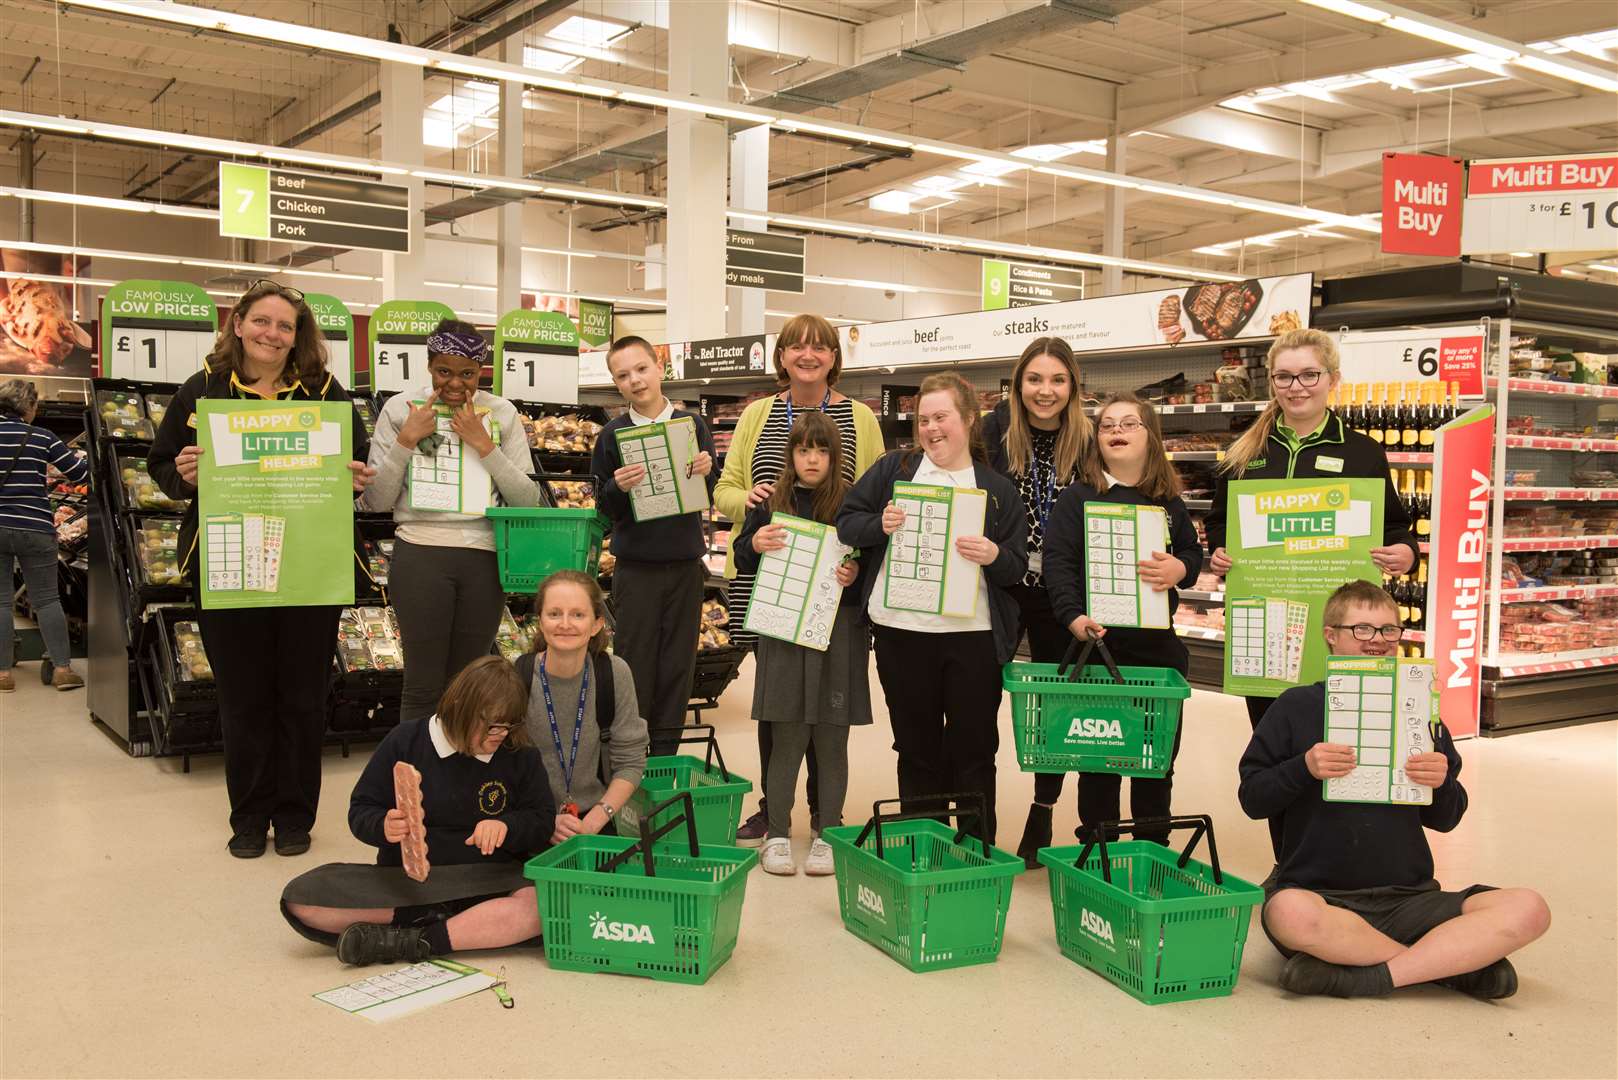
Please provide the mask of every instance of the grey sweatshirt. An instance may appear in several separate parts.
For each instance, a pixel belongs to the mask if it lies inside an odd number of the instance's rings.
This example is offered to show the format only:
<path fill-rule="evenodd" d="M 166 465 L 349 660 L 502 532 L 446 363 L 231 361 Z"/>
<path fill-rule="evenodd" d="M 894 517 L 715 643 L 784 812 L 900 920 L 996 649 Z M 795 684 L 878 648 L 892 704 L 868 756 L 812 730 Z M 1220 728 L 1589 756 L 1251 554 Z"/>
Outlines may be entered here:
<path fill-rule="evenodd" d="M 375 512 L 393 511 L 398 537 L 412 544 L 494 551 L 492 523 L 480 515 L 410 510 L 407 477 L 412 448 L 398 443 L 398 432 L 408 416 L 412 403 L 426 398 L 431 389 L 424 387 L 414 392 L 396 394 L 387 401 L 378 417 L 367 463 L 379 473 L 359 501 L 363 509 Z M 479 390 L 472 401 L 475 407 L 488 408 L 500 435 L 496 449 L 482 460 L 502 501 L 509 506 L 537 506 L 539 501 L 537 485 L 529 476 L 533 466 L 531 453 L 515 406 L 510 401 Z"/>
<path fill-rule="evenodd" d="M 529 691 L 527 734 L 540 753 L 558 806 L 570 799 L 561 760 L 572 756 L 572 740 L 576 722 L 582 674 L 567 678 L 548 676 L 556 717 L 556 736 L 551 731 L 537 665 Z M 622 779 L 639 786 L 647 758 L 648 728 L 639 712 L 632 672 L 624 661 L 613 655 L 610 663 L 614 676 L 614 716 L 607 758 L 607 775 L 612 779 Z M 602 778 L 600 730 L 595 720 L 595 686 L 592 660 L 592 683 L 586 695 L 570 798 L 585 812 L 602 798 L 607 786 Z M 563 759 L 557 758 L 556 737 L 560 737 Z"/>

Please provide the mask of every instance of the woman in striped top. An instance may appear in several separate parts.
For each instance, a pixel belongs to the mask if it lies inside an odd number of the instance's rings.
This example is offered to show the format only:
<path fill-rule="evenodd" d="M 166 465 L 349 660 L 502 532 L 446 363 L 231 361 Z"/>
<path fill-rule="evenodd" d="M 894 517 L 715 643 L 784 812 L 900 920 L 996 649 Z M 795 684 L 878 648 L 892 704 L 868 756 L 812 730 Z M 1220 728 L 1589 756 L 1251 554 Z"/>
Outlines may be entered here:
<path fill-rule="evenodd" d="M 0 386 L 0 582 L 6 583 L 6 595 L 0 603 L 0 692 L 14 692 L 13 606 L 9 595 L 13 561 L 19 562 L 39 627 L 55 671 L 51 684 L 62 691 L 84 686 L 83 678 L 71 669 L 68 628 L 57 589 L 57 540 L 46 480 L 46 464 L 56 467 L 70 482 L 81 483 L 89 477 L 86 463 L 48 430 L 32 426 L 39 398 L 34 384 L 15 378 Z"/>
<path fill-rule="evenodd" d="M 837 332 L 823 317 L 803 313 L 788 320 L 778 334 L 774 350 L 774 372 L 782 391 L 749 404 L 739 419 L 714 495 L 714 503 L 738 534 L 749 510 L 769 497 L 785 463 L 788 439 L 795 417 L 807 409 L 819 409 L 834 421 L 841 436 L 844 479 L 851 484 L 884 453 L 881 429 L 868 406 L 837 393 L 834 389 L 842 370 L 842 356 Z M 733 552 L 727 556 L 727 599 L 733 643 L 751 648 L 756 638 L 740 630 L 752 591 L 753 574 L 738 574 Z M 754 847 L 763 841 L 766 822 L 762 800 L 759 812 L 742 825 L 737 841 Z M 767 772 L 773 725 L 759 724 L 761 773 Z M 807 769 L 812 818 L 815 808 L 817 770 L 811 750 Z"/>

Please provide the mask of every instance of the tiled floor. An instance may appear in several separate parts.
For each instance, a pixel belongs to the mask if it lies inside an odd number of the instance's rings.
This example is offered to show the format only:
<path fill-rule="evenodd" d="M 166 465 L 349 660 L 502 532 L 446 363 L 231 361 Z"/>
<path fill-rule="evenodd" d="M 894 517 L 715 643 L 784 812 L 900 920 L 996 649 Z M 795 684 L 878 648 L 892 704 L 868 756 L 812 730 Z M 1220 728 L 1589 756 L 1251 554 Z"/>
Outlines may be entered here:
<path fill-rule="evenodd" d="M 1443 881 L 1530 884 L 1546 893 L 1555 917 L 1550 934 L 1519 957 L 1520 994 L 1494 1006 L 1428 987 L 1370 1003 L 1288 998 L 1275 987 L 1278 958 L 1255 926 L 1232 997 L 1145 1007 L 1056 952 L 1044 872 L 1018 877 L 1001 957 L 996 964 L 916 976 L 842 930 L 831 879 L 751 877 L 737 951 L 706 987 L 550 971 L 538 951 L 472 955 L 472 962 L 507 971 L 517 1008 L 506 1012 L 486 993 L 384 1026 L 344 1015 L 309 996 L 352 978 L 330 954 L 290 933 L 275 908 L 282 882 L 321 861 L 370 860 L 344 827 L 347 796 L 364 757 L 326 756 L 324 809 L 309 856 L 240 862 L 226 855 L 225 801 L 219 760 L 199 758 L 188 776 L 175 761 L 131 760 L 85 717 L 85 696 L 42 689 L 25 665 L 17 694 L 0 697 L 0 900 L 3 904 L 0 1073 L 9 1076 L 761 1076 L 765 1075 L 1000 1076 L 1615 1076 L 1615 972 L 1615 724 L 1463 743 L 1472 810 L 1454 834 L 1433 837 Z M 1226 866 L 1256 881 L 1269 870 L 1265 826 L 1242 817 L 1235 801 L 1235 766 L 1248 730 L 1239 701 L 1198 692 L 1190 703 L 1175 809 L 1213 814 Z M 886 715 L 853 735 L 850 814 L 895 791 Z M 728 761 L 742 775 L 757 778 L 749 664 L 715 714 Z M 1000 755 L 1002 847 L 1015 845 L 1030 784 L 1017 772 L 1008 735 Z M 1071 785 L 1058 816 L 1059 835 L 1074 825 Z"/>

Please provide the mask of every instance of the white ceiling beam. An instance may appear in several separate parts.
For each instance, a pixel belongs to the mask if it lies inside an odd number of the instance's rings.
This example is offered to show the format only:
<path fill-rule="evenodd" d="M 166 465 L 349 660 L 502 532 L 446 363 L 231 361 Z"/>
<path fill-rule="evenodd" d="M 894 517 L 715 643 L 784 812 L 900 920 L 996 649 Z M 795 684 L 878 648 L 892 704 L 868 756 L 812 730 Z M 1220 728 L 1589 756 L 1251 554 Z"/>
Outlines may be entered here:
<path fill-rule="evenodd" d="M 1273 158 L 1304 162 L 1311 165 L 1319 164 L 1322 133 L 1318 130 L 1243 113 L 1233 109 L 1212 108 L 1187 116 L 1158 122 L 1151 129 L 1159 133 Z"/>
<path fill-rule="evenodd" d="M 1111 125 L 1118 90 L 1114 84 L 1041 65 L 1027 65 L 988 54 L 969 61 L 964 72 L 939 72 L 906 85 L 933 88 L 947 87 L 950 91 L 973 99 L 1028 109 L 1068 119 Z"/>

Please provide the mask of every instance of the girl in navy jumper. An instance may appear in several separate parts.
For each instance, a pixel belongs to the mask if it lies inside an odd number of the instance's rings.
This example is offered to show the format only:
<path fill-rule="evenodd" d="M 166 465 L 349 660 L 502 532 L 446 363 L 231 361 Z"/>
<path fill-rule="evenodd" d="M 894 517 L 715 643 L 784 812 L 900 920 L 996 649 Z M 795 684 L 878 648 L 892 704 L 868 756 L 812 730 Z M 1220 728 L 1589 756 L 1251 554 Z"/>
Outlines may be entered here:
<path fill-rule="evenodd" d="M 282 912 L 295 929 L 310 940 L 336 945 L 338 958 L 349 964 L 418 961 L 457 950 L 503 948 L 536 938 L 541 930 L 535 891 L 522 875 L 525 860 L 550 845 L 556 808 L 540 755 L 527 741 L 524 724 L 528 694 L 510 662 L 492 655 L 474 661 L 452 680 L 434 717 L 400 723 L 379 744 L 354 787 L 348 816 L 353 835 L 378 849 L 376 864 L 328 864 L 292 880 L 283 891 Z M 395 804 L 394 765 L 403 760 L 421 772 L 421 796 L 430 870 L 427 880 L 418 883 L 403 873 L 400 843 L 406 836 L 406 818 Z"/>
<path fill-rule="evenodd" d="M 1182 499 L 1178 477 L 1165 452 L 1159 419 L 1154 409 L 1131 394 L 1113 394 L 1102 407 L 1091 452 L 1086 458 L 1085 481 L 1069 488 L 1056 502 L 1045 545 L 1045 573 L 1055 615 L 1082 641 L 1090 632 L 1103 637 L 1118 664 L 1172 668 L 1184 675 L 1188 668 L 1188 652 L 1173 629 L 1108 628 L 1086 614 L 1084 504 L 1090 501 L 1160 506 L 1167 514 L 1170 551 L 1156 552 L 1138 564 L 1139 578 L 1157 592 L 1168 591 L 1170 617 L 1178 604 L 1177 589 L 1193 584 L 1201 571 L 1202 550 Z M 1085 772 L 1079 776 L 1079 811 L 1082 824 L 1119 819 L 1121 776 Z M 1132 818 L 1168 818 L 1173 774 L 1172 762 L 1181 742 L 1177 729 L 1168 775 L 1161 779 L 1133 778 L 1131 782 Z M 1167 832 L 1140 832 L 1140 838 L 1166 842 Z M 1021 852 L 1031 868 L 1038 863 L 1033 852 Z"/>
<path fill-rule="evenodd" d="M 761 634 L 757 642 L 753 719 L 775 725 L 764 790 L 768 822 L 760 864 L 770 874 L 795 875 L 789 837 L 797 775 L 807 751 L 812 745 L 816 761 L 818 828 L 840 825 L 847 784 L 847 745 L 850 725 L 871 724 L 868 672 L 868 634 L 860 619 L 860 596 L 855 587 L 860 565 L 852 559 L 837 567 L 837 581 L 844 589 L 825 652 Z M 849 487 L 843 473 L 841 436 L 835 422 L 820 411 L 801 414 L 789 434 L 785 464 L 769 498 L 752 509 L 732 545 L 740 572 L 755 576 L 764 554 L 787 546 L 786 527 L 770 522 L 778 512 L 827 523 L 833 522 Z M 831 849 L 815 828 L 804 869 L 810 875 L 831 875 L 834 871 Z"/>
<path fill-rule="evenodd" d="M 877 667 L 894 731 L 900 797 L 907 799 L 944 793 L 982 793 L 986 803 L 985 837 L 992 845 L 995 834 L 995 757 L 998 747 L 997 715 L 1002 689 L 1001 667 L 1013 657 L 1018 639 L 1018 608 L 1009 591 L 1027 572 L 1025 507 L 1014 483 L 989 466 L 983 446 L 976 390 L 955 373 L 939 373 L 926 378 L 919 389 L 916 416 L 917 449 L 888 453 L 856 482 L 837 518 L 842 542 L 861 548 L 870 570 L 861 590 L 874 627 Z M 890 537 L 904 525 L 905 513 L 892 499 L 896 481 L 983 490 L 987 497 L 983 535 L 958 537 L 954 553 L 975 566 L 977 601 L 972 615 L 954 616 L 888 608 L 885 601 Z"/>

